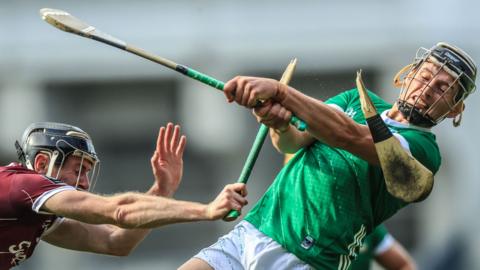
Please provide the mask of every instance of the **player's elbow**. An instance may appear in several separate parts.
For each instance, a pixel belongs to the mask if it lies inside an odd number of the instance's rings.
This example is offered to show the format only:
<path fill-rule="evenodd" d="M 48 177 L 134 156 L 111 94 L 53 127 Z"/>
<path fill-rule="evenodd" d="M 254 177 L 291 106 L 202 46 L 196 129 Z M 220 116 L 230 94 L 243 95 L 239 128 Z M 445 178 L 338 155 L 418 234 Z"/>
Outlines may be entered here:
<path fill-rule="evenodd" d="M 115 210 L 113 218 L 114 218 L 114 225 L 126 229 L 134 228 L 133 227 L 131 224 L 129 216 L 130 216 L 129 212 L 126 208 L 126 207 L 119 205 Z"/>
<path fill-rule="evenodd" d="M 125 193 L 116 198 L 115 203 L 115 209 L 112 214 L 112 217 L 114 221 L 114 225 L 126 229 L 133 229 L 139 227 L 136 221 L 134 208 L 130 206 L 135 202 L 135 196 L 131 193 Z"/>

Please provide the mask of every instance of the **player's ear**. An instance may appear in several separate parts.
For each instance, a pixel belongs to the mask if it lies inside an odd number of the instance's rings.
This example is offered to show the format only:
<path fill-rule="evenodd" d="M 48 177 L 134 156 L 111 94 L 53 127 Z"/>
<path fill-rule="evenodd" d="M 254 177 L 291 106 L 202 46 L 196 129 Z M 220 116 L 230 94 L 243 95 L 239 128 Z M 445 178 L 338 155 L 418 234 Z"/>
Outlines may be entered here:
<path fill-rule="evenodd" d="M 46 174 L 48 169 L 49 160 L 49 156 L 45 154 L 41 153 L 40 153 L 36 155 L 34 162 L 34 170 L 39 173 L 42 174 Z"/>

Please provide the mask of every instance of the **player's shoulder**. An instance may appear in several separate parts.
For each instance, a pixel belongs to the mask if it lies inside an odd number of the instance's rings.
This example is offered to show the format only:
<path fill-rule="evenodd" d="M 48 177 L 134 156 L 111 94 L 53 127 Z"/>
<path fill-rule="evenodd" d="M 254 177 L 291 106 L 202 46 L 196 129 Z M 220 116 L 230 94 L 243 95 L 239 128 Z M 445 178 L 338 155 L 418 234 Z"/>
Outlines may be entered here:
<path fill-rule="evenodd" d="M 27 168 L 18 163 L 10 163 L 9 165 L 0 167 L 0 177 L 7 179 L 14 179 L 18 177 L 16 176 L 22 175 L 20 176 L 25 176 L 29 177 L 31 175 L 39 175 L 34 171 L 30 170 Z"/>
<path fill-rule="evenodd" d="M 0 172 L 3 172 L 6 176 L 4 177 L 8 178 L 12 181 L 17 185 L 33 185 L 41 183 L 48 184 L 65 185 L 65 183 L 60 180 L 40 174 L 36 172 L 25 167 L 18 163 L 12 163 L 6 166 L 0 167 Z"/>
<path fill-rule="evenodd" d="M 399 129 L 398 132 L 408 143 L 410 152 L 425 166 L 434 173 L 437 172 L 441 164 L 442 159 L 440 150 L 438 144 L 437 144 L 435 135 L 431 132 L 415 129 Z"/>
<path fill-rule="evenodd" d="M 67 184 L 60 180 L 54 178 L 39 174 L 35 173 L 28 173 L 24 174 L 18 175 L 16 181 L 23 182 L 21 183 L 27 184 L 29 183 L 34 184 L 51 185 L 67 185 Z"/>
<path fill-rule="evenodd" d="M 21 164 L 16 162 L 13 162 L 9 164 L 4 166 L 0 166 L 0 172 L 13 172 L 30 171 Z"/>
<path fill-rule="evenodd" d="M 435 134 L 430 131 L 412 128 L 397 128 L 393 127 L 392 129 L 393 129 L 398 133 L 404 137 L 410 142 L 412 141 L 416 141 L 426 147 L 432 147 L 436 149 L 438 149 L 438 147 Z"/>
<path fill-rule="evenodd" d="M 351 88 L 353 89 L 346 90 L 342 92 L 337 95 L 332 97 L 326 101 L 326 103 L 330 103 L 341 102 L 341 101 L 349 103 L 352 102 L 360 102 L 358 89 L 356 88 Z M 374 104 L 375 106 L 382 105 L 386 105 L 387 107 L 391 107 L 391 104 L 388 103 L 374 92 L 370 90 L 367 90 L 367 93 Z"/>

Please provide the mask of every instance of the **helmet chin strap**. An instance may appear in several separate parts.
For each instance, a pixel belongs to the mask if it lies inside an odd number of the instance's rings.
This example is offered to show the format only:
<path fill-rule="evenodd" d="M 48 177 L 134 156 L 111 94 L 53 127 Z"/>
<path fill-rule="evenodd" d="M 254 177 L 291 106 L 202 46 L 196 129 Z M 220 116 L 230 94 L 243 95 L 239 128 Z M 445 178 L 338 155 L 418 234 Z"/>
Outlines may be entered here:
<path fill-rule="evenodd" d="M 416 108 L 412 105 L 407 103 L 407 102 L 402 100 L 398 100 L 397 105 L 399 110 L 406 119 L 412 124 L 418 126 L 430 128 L 436 125 L 436 123 L 425 114 L 423 114 Z"/>

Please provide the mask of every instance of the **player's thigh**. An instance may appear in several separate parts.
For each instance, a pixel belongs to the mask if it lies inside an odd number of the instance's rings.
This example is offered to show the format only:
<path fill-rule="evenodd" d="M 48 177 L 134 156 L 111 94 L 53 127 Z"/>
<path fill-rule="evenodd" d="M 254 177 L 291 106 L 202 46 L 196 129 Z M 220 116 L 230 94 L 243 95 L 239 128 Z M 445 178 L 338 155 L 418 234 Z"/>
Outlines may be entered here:
<path fill-rule="evenodd" d="M 205 261 L 198 258 L 192 258 L 177 269 L 179 270 L 213 270 L 213 268 L 207 263 Z"/>

